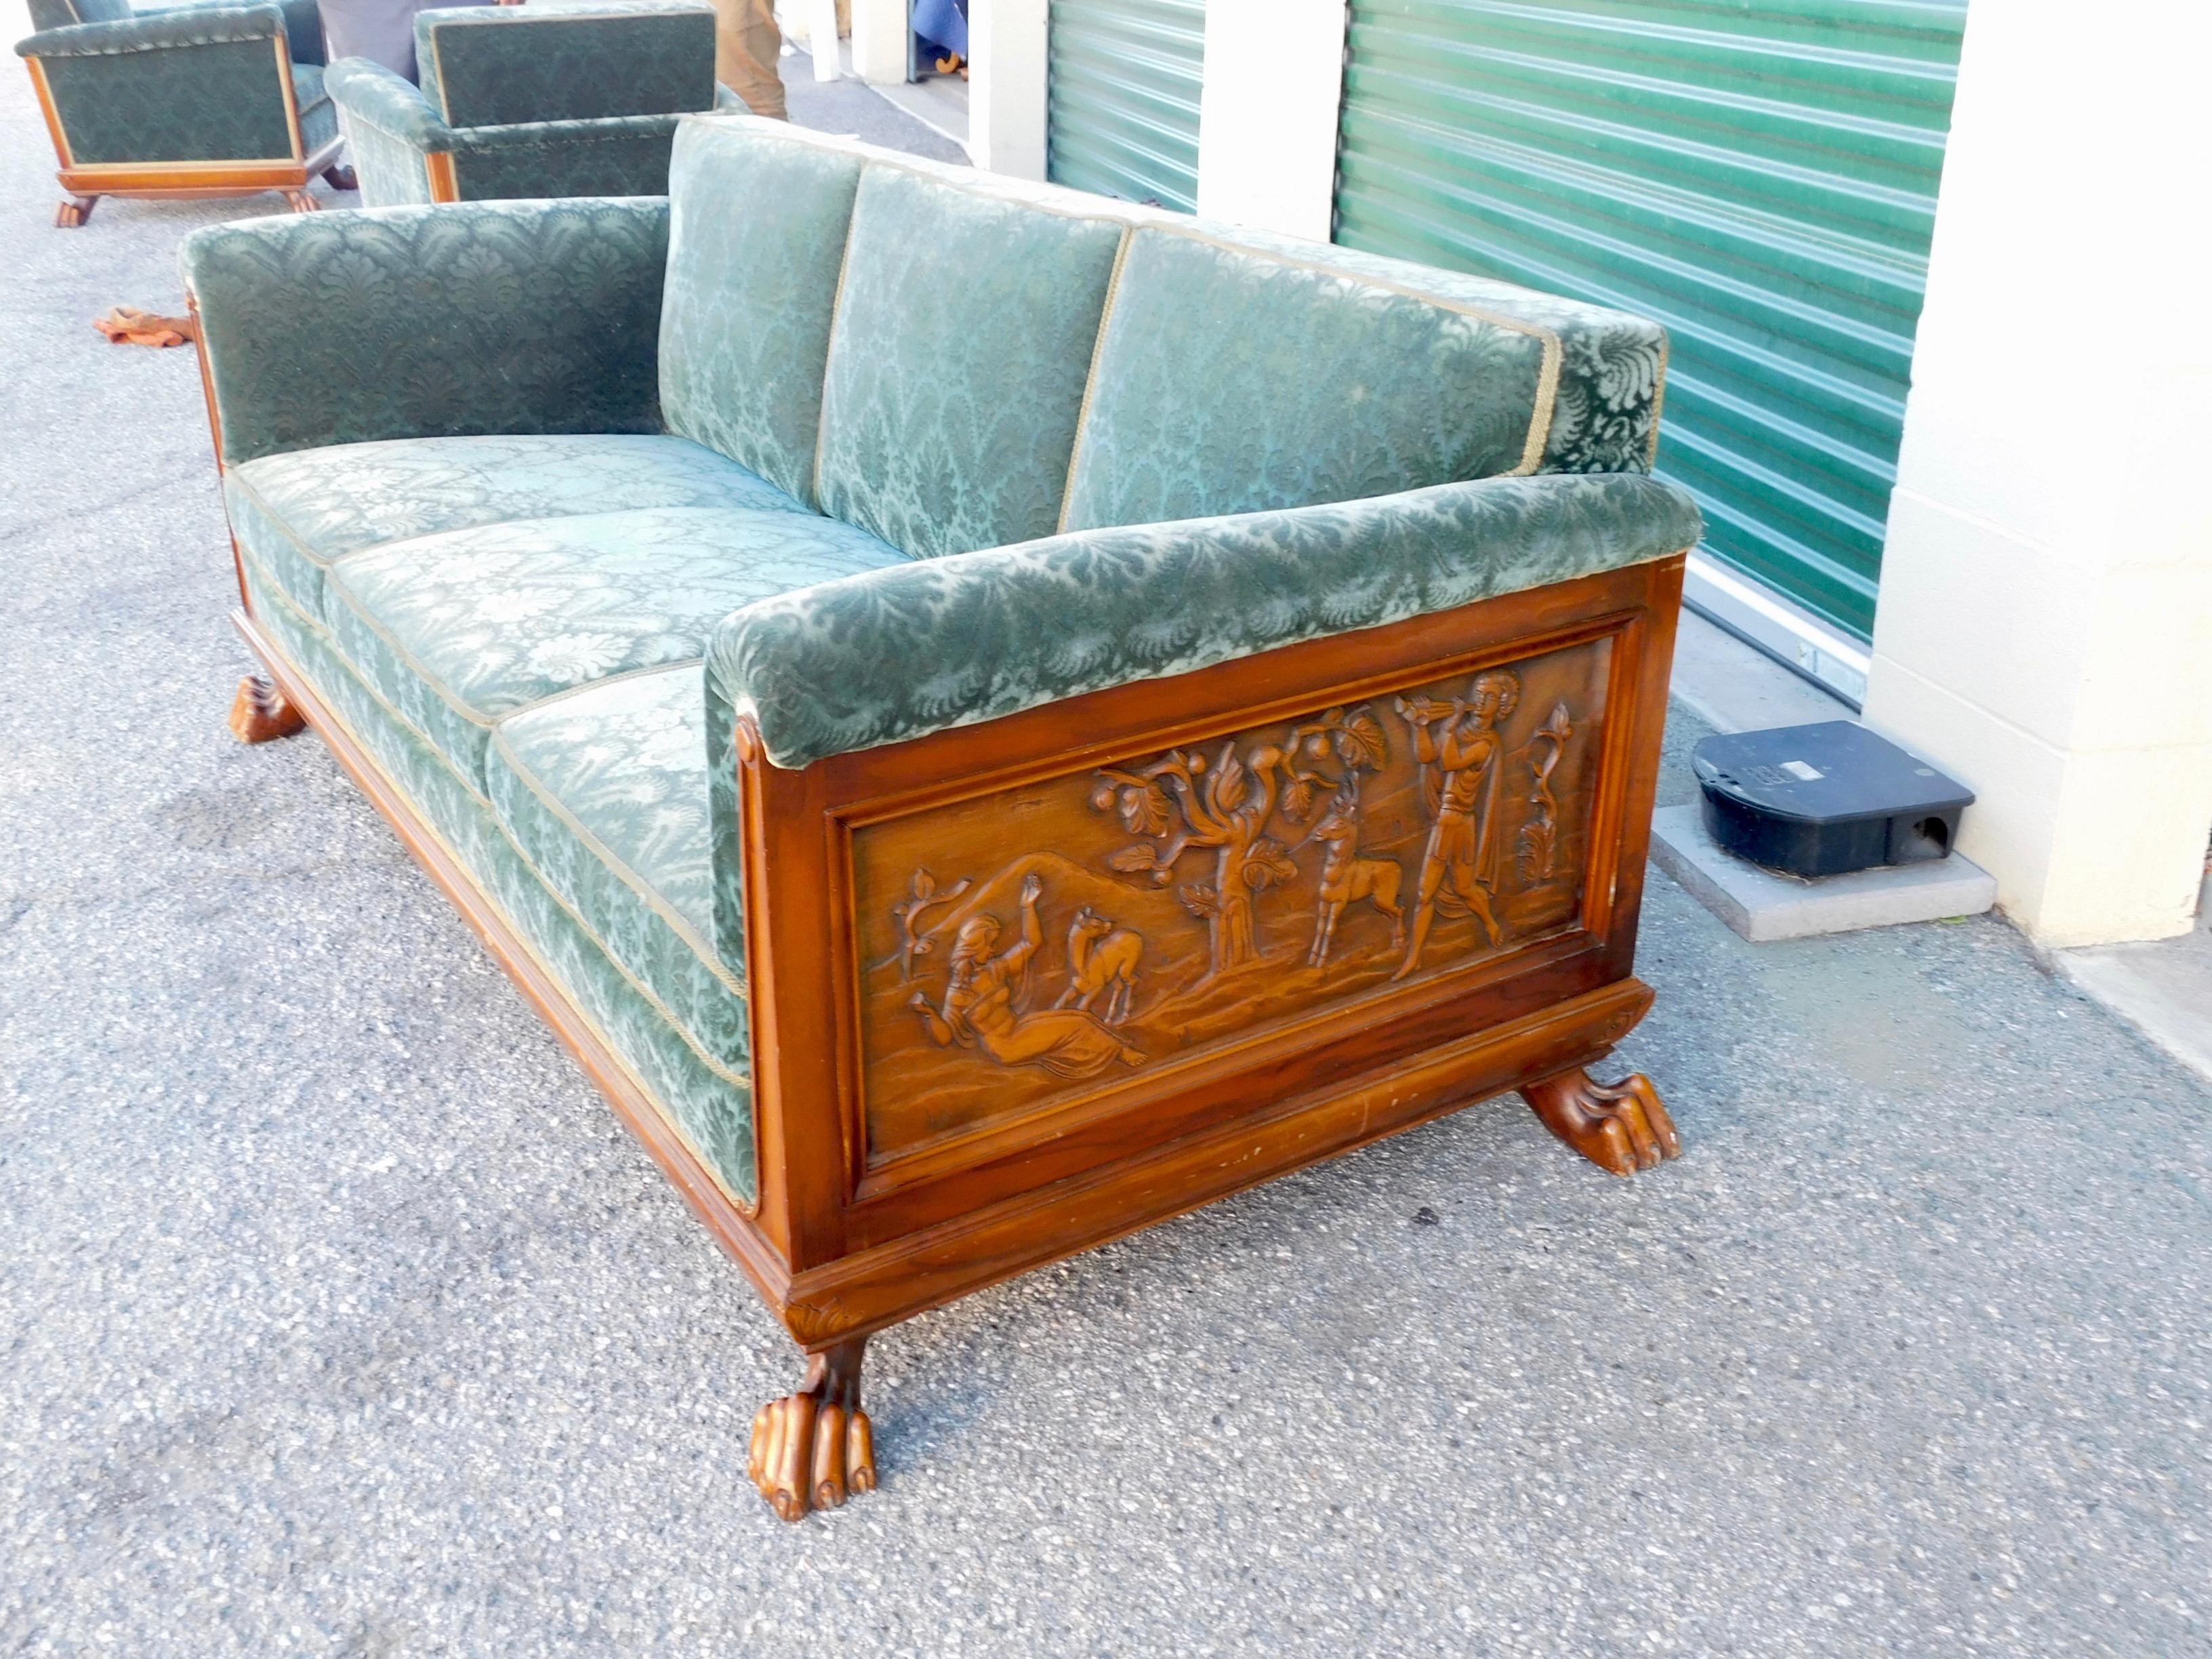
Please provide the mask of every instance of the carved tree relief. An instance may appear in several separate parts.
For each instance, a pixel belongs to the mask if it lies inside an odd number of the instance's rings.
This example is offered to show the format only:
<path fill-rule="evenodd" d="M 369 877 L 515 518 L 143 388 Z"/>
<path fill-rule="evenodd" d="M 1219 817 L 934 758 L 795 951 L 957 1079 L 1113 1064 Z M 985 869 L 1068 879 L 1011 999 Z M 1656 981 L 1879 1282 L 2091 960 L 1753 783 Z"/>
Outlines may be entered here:
<path fill-rule="evenodd" d="M 1578 911 L 1610 648 L 1602 640 L 1280 721 L 860 827 L 851 839 L 860 973 L 861 1083 L 870 1157 L 879 1160 L 1142 1075 L 1276 1022 L 1367 1000 L 1568 925 Z"/>

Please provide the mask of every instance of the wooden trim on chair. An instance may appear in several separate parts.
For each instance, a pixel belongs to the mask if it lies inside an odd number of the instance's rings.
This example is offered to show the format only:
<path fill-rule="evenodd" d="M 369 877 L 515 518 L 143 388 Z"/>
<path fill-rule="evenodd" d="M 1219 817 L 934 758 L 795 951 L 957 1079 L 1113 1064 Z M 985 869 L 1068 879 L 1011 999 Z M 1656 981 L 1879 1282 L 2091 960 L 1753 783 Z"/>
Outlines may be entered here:
<path fill-rule="evenodd" d="M 455 157 L 452 152 L 427 152 L 423 159 L 431 200 L 436 205 L 459 202 Z"/>
<path fill-rule="evenodd" d="M 282 28 L 274 43 L 287 121 L 292 143 L 291 156 L 296 163 L 306 160 L 304 137 L 293 76 L 288 31 Z"/>
<path fill-rule="evenodd" d="M 59 167 L 65 171 L 74 167 L 72 153 L 40 58 L 30 57 L 25 59 L 56 155 Z"/>

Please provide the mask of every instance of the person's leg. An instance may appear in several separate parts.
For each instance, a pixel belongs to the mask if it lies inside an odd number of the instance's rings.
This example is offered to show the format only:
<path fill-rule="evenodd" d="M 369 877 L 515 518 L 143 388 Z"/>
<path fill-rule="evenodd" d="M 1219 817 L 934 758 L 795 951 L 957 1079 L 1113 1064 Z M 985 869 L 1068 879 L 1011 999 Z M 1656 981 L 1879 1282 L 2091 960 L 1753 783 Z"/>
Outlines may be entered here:
<path fill-rule="evenodd" d="M 716 78 L 743 100 L 754 114 L 787 119 L 784 88 L 780 75 L 781 34 L 773 14 L 773 0 L 711 0 L 717 13 Z"/>

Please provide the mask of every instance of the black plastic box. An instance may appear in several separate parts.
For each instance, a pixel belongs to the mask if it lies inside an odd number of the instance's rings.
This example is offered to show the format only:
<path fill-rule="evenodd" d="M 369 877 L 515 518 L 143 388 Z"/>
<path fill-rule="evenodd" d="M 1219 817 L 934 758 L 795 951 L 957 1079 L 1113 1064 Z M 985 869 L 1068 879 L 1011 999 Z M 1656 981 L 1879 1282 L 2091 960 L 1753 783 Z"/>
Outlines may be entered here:
<path fill-rule="evenodd" d="M 1961 813 L 1974 799 L 1972 792 L 1895 745 L 1850 721 L 1840 721 L 1714 736 L 1697 744 L 1692 761 L 1704 794 L 1703 822 L 1720 847 L 1751 862 L 1808 878 L 1841 874 L 1865 868 L 1942 859 L 1953 848 Z"/>

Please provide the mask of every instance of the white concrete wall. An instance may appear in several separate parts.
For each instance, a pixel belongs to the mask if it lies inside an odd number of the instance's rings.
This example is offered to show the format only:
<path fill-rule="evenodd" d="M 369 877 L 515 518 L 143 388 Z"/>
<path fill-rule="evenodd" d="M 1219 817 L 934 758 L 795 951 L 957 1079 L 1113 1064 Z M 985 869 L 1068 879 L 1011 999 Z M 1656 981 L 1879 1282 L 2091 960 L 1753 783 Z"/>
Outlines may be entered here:
<path fill-rule="evenodd" d="M 1975 787 L 1960 848 L 1997 876 L 2002 905 L 2038 942 L 2054 947 L 2172 936 L 2191 926 L 2212 814 L 2212 332 L 2203 314 L 2212 170 L 2201 82 L 2212 54 L 2212 8 L 2200 0 L 1980 0 L 1970 9 L 1881 580 L 1866 719 Z"/>
<path fill-rule="evenodd" d="M 1208 0 L 1200 111 L 1198 210 L 1201 215 L 1327 241 L 1331 230 L 1347 0 Z"/>
<path fill-rule="evenodd" d="M 968 149 L 976 167 L 1039 181 L 1046 178 L 1048 0 L 971 0 L 969 10 L 970 63 Z"/>
<path fill-rule="evenodd" d="M 908 0 L 853 0 L 850 43 L 854 75 L 866 82 L 898 84 L 907 81 L 909 28 Z"/>

